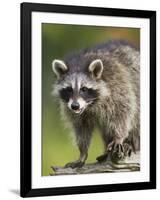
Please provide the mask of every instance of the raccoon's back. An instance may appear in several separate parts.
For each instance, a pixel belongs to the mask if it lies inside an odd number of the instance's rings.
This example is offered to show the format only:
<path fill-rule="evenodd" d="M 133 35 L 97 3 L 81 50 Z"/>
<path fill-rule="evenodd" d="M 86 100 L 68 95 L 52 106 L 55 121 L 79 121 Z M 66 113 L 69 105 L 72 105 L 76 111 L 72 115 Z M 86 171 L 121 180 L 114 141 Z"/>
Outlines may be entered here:
<path fill-rule="evenodd" d="M 140 65 L 140 51 L 128 43 L 124 41 L 111 41 L 106 43 L 98 45 L 93 48 L 88 49 L 84 50 L 84 54 L 82 53 L 83 60 L 87 61 L 86 62 L 86 66 L 85 67 L 87 68 L 88 63 L 92 62 L 95 59 L 101 59 L 103 63 L 104 69 L 103 73 L 102 78 L 105 82 L 114 81 L 118 83 L 116 84 L 122 84 L 125 82 L 129 82 L 132 86 L 133 89 L 135 93 L 135 95 L 139 95 L 139 85 Z"/>
<path fill-rule="evenodd" d="M 130 44 L 124 41 L 118 40 L 114 41 L 111 41 L 97 45 L 93 47 L 84 49 L 77 52 L 72 53 L 68 55 L 64 58 L 65 62 L 70 66 L 70 72 L 85 72 L 85 74 L 88 70 L 88 66 L 93 60 L 97 59 L 101 59 L 104 64 L 104 69 L 109 70 L 109 66 L 110 67 L 116 62 L 120 63 L 125 66 L 128 67 L 132 71 L 133 69 L 133 76 L 135 70 L 139 72 L 139 50 Z"/>
<path fill-rule="evenodd" d="M 104 63 L 104 68 L 106 68 L 108 63 L 109 66 L 111 62 L 114 64 L 116 62 L 123 64 L 123 65 L 133 69 L 134 70 L 138 70 L 139 72 L 139 50 L 132 45 L 124 41 L 109 41 L 109 42 L 102 44 L 98 45 L 93 48 L 88 49 L 84 50 L 84 57 L 90 60 L 91 61 L 94 59 L 102 59 L 102 60 Z M 105 64 L 106 62 L 106 66 Z"/>

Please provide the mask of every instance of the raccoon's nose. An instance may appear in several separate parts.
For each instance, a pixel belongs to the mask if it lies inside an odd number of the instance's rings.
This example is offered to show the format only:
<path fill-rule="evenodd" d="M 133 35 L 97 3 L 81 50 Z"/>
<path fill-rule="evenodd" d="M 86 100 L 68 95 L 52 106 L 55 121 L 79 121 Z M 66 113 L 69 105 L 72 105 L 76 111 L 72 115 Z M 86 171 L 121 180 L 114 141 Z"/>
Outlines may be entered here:
<path fill-rule="evenodd" d="M 78 110 L 80 106 L 78 102 L 74 102 L 71 104 L 71 108 L 74 110 Z"/>

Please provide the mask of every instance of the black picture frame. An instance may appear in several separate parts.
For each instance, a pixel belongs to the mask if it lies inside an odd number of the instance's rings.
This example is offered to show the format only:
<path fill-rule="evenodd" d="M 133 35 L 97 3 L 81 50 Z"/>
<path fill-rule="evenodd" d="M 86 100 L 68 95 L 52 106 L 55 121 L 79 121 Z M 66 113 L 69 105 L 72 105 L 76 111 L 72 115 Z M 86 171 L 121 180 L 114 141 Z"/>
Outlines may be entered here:
<path fill-rule="evenodd" d="M 122 191 L 134 190 L 151 189 L 156 189 L 156 12 L 154 11 L 120 9 L 106 8 L 90 7 L 58 5 L 45 4 L 29 3 L 22 3 L 21 6 L 21 148 L 20 146 L 21 154 L 21 164 L 20 195 L 24 197 L 45 196 L 54 195 L 79 194 L 84 193 L 92 193 Z M 32 189 L 32 180 L 31 175 L 32 171 L 31 162 L 31 154 L 32 150 L 31 141 L 31 123 L 32 115 L 31 108 L 32 110 L 31 93 L 32 80 L 31 77 L 31 63 L 32 59 L 31 54 L 31 44 L 32 40 L 31 35 L 31 25 L 32 15 L 31 17 L 32 11 L 43 12 L 70 13 L 84 15 L 82 14 L 92 15 L 128 17 L 148 18 L 150 22 L 150 42 L 149 40 L 150 48 L 150 167 L 150 178 L 149 182 L 127 183 L 115 184 L 99 185 L 81 186 L 50 188 Z"/>

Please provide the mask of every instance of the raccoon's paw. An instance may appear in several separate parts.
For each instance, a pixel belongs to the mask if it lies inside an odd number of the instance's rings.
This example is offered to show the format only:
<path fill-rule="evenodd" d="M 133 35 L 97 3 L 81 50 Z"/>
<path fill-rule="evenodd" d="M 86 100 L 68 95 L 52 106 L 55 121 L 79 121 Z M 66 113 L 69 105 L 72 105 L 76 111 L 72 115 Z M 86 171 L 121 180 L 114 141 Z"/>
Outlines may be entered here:
<path fill-rule="evenodd" d="M 112 141 L 108 146 L 108 152 L 112 153 L 111 154 L 111 160 L 116 163 L 118 163 L 118 162 L 123 160 L 125 157 L 124 153 L 124 149 L 123 144 L 119 143 L 115 142 L 117 141 Z"/>
<path fill-rule="evenodd" d="M 68 167 L 73 168 L 79 168 L 83 166 L 84 164 L 84 162 L 78 160 L 78 161 L 71 162 L 66 164 L 65 167 L 66 168 L 70 168 Z"/>
<path fill-rule="evenodd" d="M 108 153 L 105 153 L 101 155 L 96 158 L 96 159 L 99 163 L 107 161 L 108 155 Z"/>
<path fill-rule="evenodd" d="M 112 150 L 111 154 L 111 158 L 112 162 L 117 163 L 118 163 L 123 160 L 125 159 L 124 149 L 122 144 L 117 144 L 115 148 Z"/>

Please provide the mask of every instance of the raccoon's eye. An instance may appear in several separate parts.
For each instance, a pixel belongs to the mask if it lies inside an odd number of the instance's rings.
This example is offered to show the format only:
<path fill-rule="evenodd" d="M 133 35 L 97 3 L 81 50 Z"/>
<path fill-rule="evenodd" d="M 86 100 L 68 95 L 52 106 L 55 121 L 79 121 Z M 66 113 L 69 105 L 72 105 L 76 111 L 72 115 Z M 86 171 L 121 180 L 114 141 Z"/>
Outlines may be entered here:
<path fill-rule="evenodd" d="M 72 92 L 72 87 L 67 87 L 66 90 L 68 92 Z"/>
<path fill-rule="evenodd" d="M 82 87 L 81 90 L 83 92 L 85 92 L 89 89 L 86 87 Z"/>

